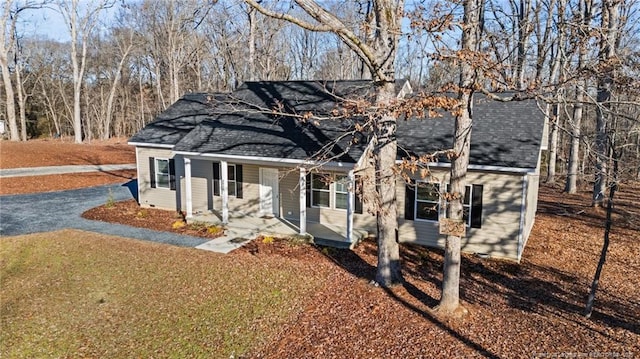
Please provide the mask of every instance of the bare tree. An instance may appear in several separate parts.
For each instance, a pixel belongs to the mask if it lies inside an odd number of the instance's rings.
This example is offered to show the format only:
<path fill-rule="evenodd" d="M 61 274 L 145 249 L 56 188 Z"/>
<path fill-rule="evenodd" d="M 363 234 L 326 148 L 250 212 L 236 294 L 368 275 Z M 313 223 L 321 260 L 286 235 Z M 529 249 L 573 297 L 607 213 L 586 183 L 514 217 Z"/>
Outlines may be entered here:
<path fill-rule="evenodd" d="M 347 46 L 358 55 L 371 72 L 376 88 L 375 105 L 383 108 L 395 99 L 395 60 L 400 30 L 400 21 L 404 7 L 404 1 L 381 0 L 373 1 L 371 21 L 372 37 L 368 38 L 359 36 L 340 19 L 312 0 L 298 0 L 294 1 L 317 23 L 312 23 L 286 13 L 276 12 L 266 8 L 254 0 L 245 0 L 248 4 L 265 15 L 291 22 L 307 30 L 334 33 Z M 384 112 L 377 116 L 374 126 L 374 154 L 376 174 L 376 191 L 378 242 L 378 261 L 376 282 L 383 286 L 389 286 L 402 282 L 399 247 L 395 237 L 398 229 L 394 166 L 397 152 L 396 132 L 396 118 L 391 112 Z"/>
<path fill-rule="evenodd" d="M 123 69 L 135 44 L 134 40 L 135 36 L 133 29 L 120 29 L 115 31 L 116 33 L 113 38 L 117 45 L 120 59 L 113 75 L 106 106 L 102 132 L 102 138 L 106 139 L 110 138 L 113 113 L 113 106 L 116 93 L 119 84 Z"/>
<path fill-rule="evenodd" d="M 576 81 L 576 91 L 574 108 L 569 128 L 571 137 L 568 170 L 565 187 L 565 192 L 570 193 L 576 193 L 577 189 L 580 143 L 582 139 L 582 121 L 584 114 L 584 105 L 587 92 L 588 79 L 579 76 Z M 590 32 L 591 20 L 593 16 L 593 5 L 591 0 L 581 0 L 578 4 L 577 18 L 576 21 L 577 26 L 573 38 L 574 43 L 577 44 L 578 50 L 577 71 L 581 71 L 587 64 L 589 41 L 591 37 Z"/>
<path fill-rule="evenodd" d="M 16 26 L 21 12 L 30 9 L 35 9 L 43 6 L 44 1 L 29 1 L 19 2 L 12 0 L 5 0 L 2 4 L 2 13 L 0 16 L 0 26 L 2 29 L 0 32 L 0 70 L 2 74 L 4 89 L 6 97 L 6 114 L 9 125 L 10 137 L 11 141 L 19 141 L 20 137 L 17 124 L 15 104 L 15 93 L 11 79 L 11 73 L 9 67 L 9 58 L 13 52 L 14 60 L 17 56 L 16 52 Z M 23 136 L 26 141 L 26 134 Z"/>
<path fill-rule="evenodd" d="M 450 190 L 452 197 L 447 208 L 447 216 L 452 222 L 463 223 L 463 197 L 465 192 L 466 178 L 469 161 L 473 114 L 472 104 L 474 88 L 478 79 L 477 76 L 478 66 L 473 59 L 477 56 L 481 42 L 484 14 L 484 0 L 464 1 L 464 12 L 462 24 L 462 40 L 459 55 L 461 71 L 458 94 L 459 106 L 456 113 L 453 151 L 455 155 L 452 161 L 450 173 Z M 446 238 L 444 260 L 442 292 L 438 310 L 450 313 L 459 310 L 460 306 L 459 299 L 461 260 L 461 234 L 448 234 Z"/>
<path fill-rule="evenodd" d="M 604 202 L 605 191 L 607 184 L 607 160 L 608 156 L 607 141 L 607 131 L 610 103 L 616 67 L 618 60 L 616 56 L 616 51 L 619 41 L 620 24 L 619 20 L 620 0 L 604 0 L 602 3 L 602 23 L 599 59 L 598 63 L 597 96 L 596 119 L 596 130 L 595 149 L 596 153 L 595 174 L 595 179 L 593 191 L 593 206 L 602 206 Z"/>
<path fill-rule="evenodd" d="M 97 26 L 100 13 L 114 4 L 115 0 L 100 0 L 99 2 L 83 3 L 81 4 L 79 0 L 60 0 L 57 4 L 59 12 L 63 16 L 70 36 L 71 58 L 73 74 L 73 117 L 74 139 L 75 143 L 82 143 L 83 139 L 82 130 L 81 103 L 81 93 L 84 80 L 84 74 L 86 66 L 87 54 L 87 41 L 93 29 Z"/>
<path fill-rule="evenodd" d="M 546 107 L 546 116 L 549 122 L 548 164 L 546 182 L 554 184 L 556 177 L 557 157 L 559 144 L 559 134 L 562 125 L 561 120 L 563 117 L 563 104 L 565 101 L 566 64 L 570 55 L 567 48 L 566 39 L 567 24 L 565 18 L 566 4 L 566 0 L 558 0 L 556 4 L 557 6 L 556 16 L 557 39 L 553 41 L 552 50 L 553 59 L 550 64 L 549 83 L 550 88 L 555 92 L 555 104 L 548 103 Z M 549 19 L 553 17 L 552 13 L 553 9 L 550 7 L 548 15 Z"/>

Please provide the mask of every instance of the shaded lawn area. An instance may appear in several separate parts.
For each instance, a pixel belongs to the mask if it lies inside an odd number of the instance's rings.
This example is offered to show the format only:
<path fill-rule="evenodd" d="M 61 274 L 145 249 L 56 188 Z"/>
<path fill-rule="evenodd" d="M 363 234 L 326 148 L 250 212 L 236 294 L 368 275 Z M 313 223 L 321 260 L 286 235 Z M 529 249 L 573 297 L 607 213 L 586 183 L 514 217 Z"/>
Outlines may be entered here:
<path fill-rule="evenodd" d="M 303 309 L 304 298 L 321 284 L 322 270 L 298 261 L 259 260 L 249 255 L 241 259 L 193 249 L 169 246 L 79 231 L 66 230 L 48 233 L 4 238 L 0 239 L 1 357 L 206 357 L 217 358 L 241 355 L 254 346 L 263 344 L 275 334 L 281 324 Z"/>

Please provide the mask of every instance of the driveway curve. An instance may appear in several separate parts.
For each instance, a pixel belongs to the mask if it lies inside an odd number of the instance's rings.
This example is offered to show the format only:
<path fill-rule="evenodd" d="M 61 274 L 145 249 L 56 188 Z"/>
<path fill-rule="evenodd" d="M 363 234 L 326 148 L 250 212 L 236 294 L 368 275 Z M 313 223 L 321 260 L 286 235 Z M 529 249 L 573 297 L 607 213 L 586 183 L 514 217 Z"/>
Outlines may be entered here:
<path fill-rule="evenodd" d="M 82 218 L 81 214 L 87 210 L 105 204 L 111 195 L 115 201 L 130 199 L 134 197 L 126 183 L 119 185 L 110 185 L 62 191 L 30 194 L 0 196 L 0 236 L 10 236 L 53 231 L 68 228 L 83 230 L 105 234 L 188 247 L 195 247 L 208 241 L 203 238 L 180 235 L 117 224 L 90 220 Z"/>

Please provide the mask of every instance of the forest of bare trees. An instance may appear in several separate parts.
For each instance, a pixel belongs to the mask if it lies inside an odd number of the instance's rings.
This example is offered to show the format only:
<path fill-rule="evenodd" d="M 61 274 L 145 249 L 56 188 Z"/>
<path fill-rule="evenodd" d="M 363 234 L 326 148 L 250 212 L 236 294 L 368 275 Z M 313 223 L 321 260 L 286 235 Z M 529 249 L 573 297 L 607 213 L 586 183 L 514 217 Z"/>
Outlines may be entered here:
<path fill-rule="evenodd" d="M 25 140 L 38 137 L 71 136 L 78 142 L 131 135 L 186 92 L 226 92 L 249 80 L 334 79 L 371 78 L 370 71 L 362 60 L 332 33 L 307 31 L 290 23 L 264 16 L 240 0 L 121 1 L 9 0 L 2 4 L 0 62 L 2 77 L 0 109 L 10 140 Z M 486 90 L 522 90 L 539 95 L 546 100 L 550 126 L 547 181 L 554 182 L 558 174 L 567 178 L 566 191 L 572 192 L 596 171 L 606 171 L 604 131 L 616 130 L 616 143 L 622 147 L 621 156 L 633 164 L 622 169 L 626 176 L 640 176 L 640 132 L 638 102 L 640 57 L 639 6 L 637 1 L 551 0 L 511 0 L 507 1 L 487 1 L 483 9 L 483 29 L 477 66 L 483 70 L 482 88 Z M 459 69 L 447 51 L 456 48 L 460 38 L 459 28 L 453 25 L 462 20 L 462 6 L 456 2 L 436 1 L 412 1 L 406 3 L 395 63 L 395 77 L 411 79 L 413 87 L 436 91 L 458 81 Z M 360 0 L 347 2 L 330 2 L 327 8 L 364 38 L 371 11 L 371 1 Z M 45 11 L 60 13 L 68 27 L 56 29 L 74 41 L 58 41 L 30 30 L 32 14 Z M 277 2 L 273 9 L 304 17 L 304 11 L 293 3 Z"/>

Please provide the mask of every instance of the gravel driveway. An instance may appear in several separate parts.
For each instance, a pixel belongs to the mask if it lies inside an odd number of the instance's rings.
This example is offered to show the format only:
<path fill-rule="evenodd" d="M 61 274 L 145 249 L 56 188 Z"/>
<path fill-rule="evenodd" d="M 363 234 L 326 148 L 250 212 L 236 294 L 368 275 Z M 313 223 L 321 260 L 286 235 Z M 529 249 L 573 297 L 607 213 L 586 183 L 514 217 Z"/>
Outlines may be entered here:
<path fill-rule="evenodd" d="M 55 192 L 37 193 L 33 194 L 0 196 L 0 236 L 10 236 L 41 232 L 46 232 L 69 228 L 89 231 L 180 246 L 195 247 L 208 241 L 205 239 L 196 237 L 177 235 L 173 233 L 162 232 L 116 224 L 84 219 L 80 215 L 88 209 L 105 204 L 110 196 L 109 188 L 114 200 L 119 201 L 129 199 L 133 196 L 127 185 L 111 185 Z"/>

